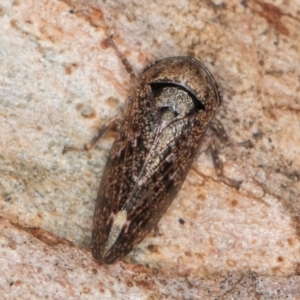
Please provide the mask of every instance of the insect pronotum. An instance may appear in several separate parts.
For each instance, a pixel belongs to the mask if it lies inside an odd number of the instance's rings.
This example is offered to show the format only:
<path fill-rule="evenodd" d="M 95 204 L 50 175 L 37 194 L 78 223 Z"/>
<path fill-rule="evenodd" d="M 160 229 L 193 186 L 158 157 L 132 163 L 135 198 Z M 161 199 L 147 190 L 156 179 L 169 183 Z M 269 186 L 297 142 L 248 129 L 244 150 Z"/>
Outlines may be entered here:
<path fill-rule="evenodd" d="M 111 149 L 108 157 L 99 189 L 95 207 L 91 247 L 94 258 L 100 262 L 110 264 L 119 260 L 131 251 L 134 246 L 140 242 L 159 221 L 179 191 L 196 156 L 205 149 L 210 148 L 215 166 L 220 179 L 233 186 L 238 187 L 240 182 L 222 176 L 222 168 L 214 142 L 215 134 L 222 140 L 227 141 L 227 136 L 221 124 L 214 117 L 217 109 L 222 101 L 215 79 L 205 66 L 196 59 L 188 57 L 172 57 L 161 60 L 145 69 L 143 73 L 137 78 L 127 60 L 122 55 L 112 41 L 110 40 L 129 73 L 137 82 L 135 90 L 131 98 L 120 130 Z M 110 126 L 111 121 L 102 127 L 92 142 L 83 148 L 88 151 Z M 79 149 L 72 147 L 65 147 L 64 152 Z"/>

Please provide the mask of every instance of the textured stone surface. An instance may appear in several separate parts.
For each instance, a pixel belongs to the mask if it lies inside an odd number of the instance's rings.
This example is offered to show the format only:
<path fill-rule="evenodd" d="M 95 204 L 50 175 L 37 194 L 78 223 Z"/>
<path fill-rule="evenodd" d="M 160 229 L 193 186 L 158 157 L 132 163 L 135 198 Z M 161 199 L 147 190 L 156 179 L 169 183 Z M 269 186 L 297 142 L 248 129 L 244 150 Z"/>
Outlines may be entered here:
<path fill-rule="evenodd" d="M 131 274 L 146 272 L 152 281 L 156 273 L 139 266 L 120 263 L 109 268 L 95 265 L 87 251 L 75 248 L 89 246 L 94 202 L 104 163 L 115 134 L 111 131 L 89 154 L 77 153 L 60 154 L 64 145 L 81 145 L 89 141 L 104 121 L 121 112 L 125 100 L 132 91 L 130 80 L 116 54 L 104 41 L 112 32 L 116 43 L 138 73 L 149 63 L 168 56 L 189 55 L 200 59 L 214 75 L 223 93 L 224 101 L 218 116 L 233 141 L 251 140 L 255 146 L 251 150 L 235 146 L 222 149 L 222 157 L 226 175 L 243 181 L 240 191 L 236 191 L 217 180 L 209 155 L 203 153 L 196 161 L 180 193 L 159 224 L 159 234 L 150 234 L 126 259 L 132 263 L 140 263 L 160 270 L 162 278 L 195 287 L 194 295 L 180 297 L 197 299 L 197 293 L 208 291 L 197 280 L 209 284 L 218 296 L 227 293 L 228 297 L 250 299 L 256 293 L 267 299 L 281 299 L 285 296 L 296 299 L 299 264 L 299 245 L 300 147 L 299 88 L 300 69 L 299 42 L 299 6 L 296 0 L 288 2 L 276 1 L 269 4 L 258 1 L 166 1 L 162 3 L 150 1 L 97 2 L 78 1 L 71 3 L 56 1 L 3 1 L 0 5 L 0 174 L 0 215 L 11 223 L 40 228 L 43 236 L 46 230 L 70 241 L 77 246 L 59 245 L 64 250 L 73 252 L 63 260 L 75 270 L 83 255 L 90 270 L 94 268 L 104 276 L 120 274 L 118 283 L 124 284 L 122 269 Z M 58 268 L 43 269 L 52 261 L 49 244 L 36 241 L 31 231 L 24 231 L 2 219 L 2 224 L 8 231 L 1 230 L 1 236 L 4 240 L 0 253 L 1 264 L 6 264 L 0 286 L 8 300 L 13 290 L 4 285 L 15 281 L 11 271 L 17 258 L 50 277 L 41 279 L 39 288 L 55 299 L 46 281 L 58 271 L 63 279 L 66 275 Z M 15 273 L 19 281 L 28 283 L 13 286 L 26 298 L 34 296 L 32 287 L 38 272 L 28 276 L 21 263 Z M 73 288 L 79 289 L 74 280 L 69 280 L 68 295 L 56 298 L 83 299 L 72 294 Z M 78 276 L 84 281 L 93 277 L 89 272 L 82 271 Z M 23 242 L 27 239 L 32 240 L 38 251 L 30 250 L 30 245 Z M 172 296 L 172 288 L 160 290 L 162 295 Z M 229 283 L 230 287 L 219 291 L 217 286 Z M 43 263 L 39 264 L 38 254 L 43 256 Z M 20 248 L 15 236 L 22 240 Z M 92 291 L 89 300 L 97 296 Z M 85 287 L 92 289 L 89 282 Z M 269 288 L 270 294 L 263 294 Z"/>
<path fill-rule="evenodd" d="M 1 218 L 0 222 L 1 238 L 0 260 L 1 264 L 0 291 L 2 299 L 116 299 L 228 299 L 274 299 L 298 299 L 300 278 L 296 276 L 287 278 L 262 276 L 249 272 L 244 274 L 235 272 L 208 276 L 204 278 L 188 278 L 180 277 L 165 270 L 150 269 L 139 265 L 132 265 L 121 262 L 110 266 L 101 266 L 94 262 L 88 249 L 79 249 L 68 242 L 39 229 L 29 228 L 23 228 L 12 224 Z"/>

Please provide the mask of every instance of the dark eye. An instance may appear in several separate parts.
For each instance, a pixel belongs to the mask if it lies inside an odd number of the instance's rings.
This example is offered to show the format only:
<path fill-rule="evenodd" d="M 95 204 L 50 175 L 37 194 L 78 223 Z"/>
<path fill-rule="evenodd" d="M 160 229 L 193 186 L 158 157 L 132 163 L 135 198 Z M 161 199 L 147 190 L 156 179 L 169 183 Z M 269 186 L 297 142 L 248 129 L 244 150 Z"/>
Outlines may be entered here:
<path fill-rule="evenodd" d="M 160 107 L 159 108 L 159 109 L 162 114 L 168 112 L 172 112 L 175 118 L 176 117 L 180 114 L 171 106 L 162 106 Z"/>

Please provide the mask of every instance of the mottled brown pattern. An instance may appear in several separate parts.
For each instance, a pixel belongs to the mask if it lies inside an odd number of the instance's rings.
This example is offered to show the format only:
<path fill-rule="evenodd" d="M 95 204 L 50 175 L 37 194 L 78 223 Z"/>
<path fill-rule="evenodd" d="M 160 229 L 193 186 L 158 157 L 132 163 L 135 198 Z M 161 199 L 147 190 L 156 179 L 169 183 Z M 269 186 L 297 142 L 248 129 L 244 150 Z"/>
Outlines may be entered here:
<path fill-rule="evenodd" d="M 129 105 L 122 128 L 115 141 L 105 168 L 96 203 L 92 239 L 92 251 L 95 258 L 101 262 L 110 264 L 120 259 L 133 249 L 158 222 L 177 194 L 201 145 L 206 130 L 215 113 L 216 109 L 221 101 L 215 80 L 206 68 L 197 60 L 186 57 L 175 57 L 165 59 L 153 65 L 144 71 L 140 78 L 136 92 Z M 109 236 L 117 214 L 121 210 L 126 212 L 127 218 L 116 239 L 112 245 L 107 246 Z"/>

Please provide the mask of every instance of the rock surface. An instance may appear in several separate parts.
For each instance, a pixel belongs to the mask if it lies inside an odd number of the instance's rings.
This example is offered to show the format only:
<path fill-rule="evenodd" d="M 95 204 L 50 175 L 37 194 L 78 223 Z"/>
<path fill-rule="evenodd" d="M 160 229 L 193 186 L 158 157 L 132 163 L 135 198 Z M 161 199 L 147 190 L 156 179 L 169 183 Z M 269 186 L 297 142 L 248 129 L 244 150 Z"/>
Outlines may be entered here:
<path fill-rule="evenodd" d="M 149 1 L 119 1 L 115 2 L 87 1 L 13 1 L 3 0 L 0 5 L 0 146 L 0 214 L 1 240 L 0 257 L 2 269 L 0 292 L 4 299 L 93 299 L 184 299 L 253 299 L 259 296 L 263 299 L 299 299 L 299 274 L 300 148 L 300 53 L 300 31 L 299 6 L 296 1 L 267 3 L 260 1 L 166 1 L 162 3 Z M 89 141 L 107 119 L 121 113 L 126 99 L 134 88 L 118 57 L 105 40 L 112 34 L 118 46 L 131 63 L 138 75 L 147 64 L 168 56 L 189 55 L 201 60 L 214 75 L 220 86 L 224 100 L 218 115 L 233 142 L 251 140 L 255 147 L 251 149 L 236 146 L 221 148 L 225 175 L 243 182 L 239 191 L 235 190 L 218 181 L 209 154 L 203 153 L 197 158 L 181 191 L 159 224 L 159 234 L 151 233 L 126 259 L 127 263 L 121 262 L 109 267 L 96 265 L 88 250 L 90 240 L 94 201 L 106 158 L 115 135 L 114 131 L 107 134 L 90 153 L 61 153 L 65 145 L 80 146 Z"/>

